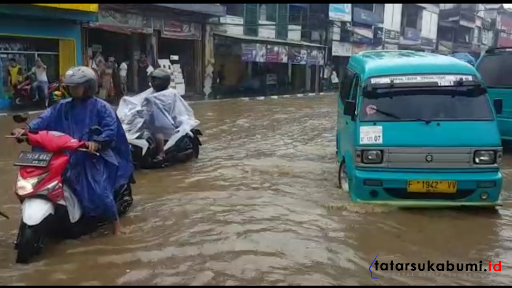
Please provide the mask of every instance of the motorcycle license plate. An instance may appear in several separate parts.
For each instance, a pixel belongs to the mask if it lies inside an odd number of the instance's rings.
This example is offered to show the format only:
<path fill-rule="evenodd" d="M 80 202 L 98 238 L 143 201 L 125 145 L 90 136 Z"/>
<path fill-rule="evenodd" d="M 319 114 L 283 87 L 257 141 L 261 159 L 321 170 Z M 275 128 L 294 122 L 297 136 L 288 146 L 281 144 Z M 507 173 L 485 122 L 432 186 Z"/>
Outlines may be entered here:
<path fill-rule="evenodd" d="M 43 167 L 47 167 L 49 164 L 53 155 L 53 153 L 47 152 L 40 152 L 22 151 L 19 155 L 17 161 L 13 164 L 16 166 L 26 166 Z"/>

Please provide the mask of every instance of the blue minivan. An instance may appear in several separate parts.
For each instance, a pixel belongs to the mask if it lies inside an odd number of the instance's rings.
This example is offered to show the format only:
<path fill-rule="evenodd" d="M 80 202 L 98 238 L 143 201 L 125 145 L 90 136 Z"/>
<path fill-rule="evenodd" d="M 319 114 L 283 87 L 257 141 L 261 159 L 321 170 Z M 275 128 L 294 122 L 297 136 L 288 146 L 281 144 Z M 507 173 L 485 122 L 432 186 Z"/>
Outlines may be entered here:
<path fill-rule="evenodd" d="M 503 102 L 499 99 L 491 102 L 476 70 L 470 65 L 452 57 L 413 51 L 385 51 L 379 50 L 362 52 L 351 57 L 345 73 L 338 99 L 337 138 L 337 153 L 339 164 L 338 178 L 341 189 L 348 193 L 353 201 L 365 203 L 379 203 L 407 207 L 494 206 L 499 205 L 502 180 L 500 165 L 502 158 L 502 148 L 495 113 L 501 113 Z"/>

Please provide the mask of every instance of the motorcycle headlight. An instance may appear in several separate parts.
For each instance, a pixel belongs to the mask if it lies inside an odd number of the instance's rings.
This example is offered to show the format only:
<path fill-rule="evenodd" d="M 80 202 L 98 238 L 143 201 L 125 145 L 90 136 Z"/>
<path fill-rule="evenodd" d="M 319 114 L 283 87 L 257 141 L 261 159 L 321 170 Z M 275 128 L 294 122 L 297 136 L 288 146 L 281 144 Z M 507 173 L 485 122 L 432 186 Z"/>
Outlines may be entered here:
<path fill-rule="evenodd" d="M 34 189 L 34 188 L 40 181 L 46 177 L 48 173 L 44 173 L 44 174 L 35 177 L 29 178 L 22 178 L 19 174 L 18 176 L 16 186 L 16 193 L 21 196 L 32 193 Z"/>
<path fill-rule="evenodd" d="M 487 165 L 496 163 L 496 152 L 491 150 L 478 150 L 480 151 L 475 151 L 474 156 L 474 164 Z"/>
<path fill-rule="evenodd" d="M 383 158 L 383 154 L 381 150 L 364 150 L 362 154 L 362 162 L 365 164 L 378 164 L 382 163 Z"/>

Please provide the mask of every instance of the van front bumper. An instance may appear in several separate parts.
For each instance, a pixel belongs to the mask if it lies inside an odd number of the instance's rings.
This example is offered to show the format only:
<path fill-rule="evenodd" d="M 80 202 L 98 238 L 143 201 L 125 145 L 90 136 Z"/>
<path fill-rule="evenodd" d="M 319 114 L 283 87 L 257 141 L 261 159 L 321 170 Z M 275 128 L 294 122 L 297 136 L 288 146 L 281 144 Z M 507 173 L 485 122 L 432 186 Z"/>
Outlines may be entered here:
<path fill-rule="evenodd" d="M 467 206 L 500 206 L 500 194 L 503 180 L 500 171 L 492 172 L 454 173 L 452 172 L 427 172 L 423 173 L 413 172 L 388 172 L 361 170 L 355 170 L 355 174 L 350 179 L 350 184 L 351 197 L 354 202 L 359 202 L 377 204 L 386 204 L 395 206 L 416 208 Z M 420 180 L 457 181 L 457 189 L 456 193 L 412 193 L 407 191 L 408 180 Z"/>

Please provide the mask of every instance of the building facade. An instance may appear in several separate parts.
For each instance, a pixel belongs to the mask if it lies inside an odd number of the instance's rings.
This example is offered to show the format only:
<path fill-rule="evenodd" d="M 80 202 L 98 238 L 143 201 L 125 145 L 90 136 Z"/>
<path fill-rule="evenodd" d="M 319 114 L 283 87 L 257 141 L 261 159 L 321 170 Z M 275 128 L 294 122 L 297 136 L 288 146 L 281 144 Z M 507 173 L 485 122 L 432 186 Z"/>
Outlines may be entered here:
<path fill-rule="evenodd" d="M 385 10 L 393 7 L 393 4 L 382 4 L 328 4 L 329 14 L 328 20 L 331 29 L 329 62 L 332 64 L 333 68 L 341 78 L 350 56 L 365 50 L 383 49 L 385 46 L 385 36 L 388 35 L 388 42 L 391 30 L 386 32 L 385 23 L 391 27 L 391 23 L 394 19 L 400 21 L 400 16 L 396 17 L 396 14 L 391 15 L 391 18 L 385 18 Z"/>
<path fill-rule="evenodd" d="M 506 8 L 501 4 L 484 4 L 486 9 L 485 10 L 485 19 L 490 20 L 490 23 L 492 39 L 489 42 L 491 46 L 504 47 L 512 47 L 512 11 Z"/>
<path fill-rule="evenodd" d="M 35 64 L 36 58 L 40 58 L 48 67 L 47 75 L 50 81 L 57 81 L 70 67 L 82 64 L 82 52 L 80 48 L 82 44 L 81 33 L 81 24 L 97 20 L 98 4 L 39 4 L 5 5 L 1 4 L 0 9 L 0 48 L 1 70 L 6 69 L 9 59 L 15 59 L 21 66 L 26 74 Z M 4 101 L 10 96 L 11 90 L 8 86 L 7 73 L 2 73 L 3 89 L 0 90 L 0 97 L 4 107 L 10 101 Z"/>
<path fill-rule="evenodd" d="M 398 48 L 411 50 L 432 52 L 436 50 L 436 45 L 438 25 L 439 4 L 403 4 L 402 8 L 401 31 Z"/>
<path fill-rule="evenodd" d="M 224 97 L 269 95 L 296 93 L 307 91 L 314 91 L 318 74 L 315 70 L 324 65 L 325 49 L 324 45 L 326 34 L 321 27 L 310 27 L 311 17 L 315 17 L 313 4 L 222 4 L 226 9 L 226 16 L 212 21 L 207 28 L 207 37 L 212 37 L 213 45 L 209 52 L 212 56 L 207 70 L 212 72 L 211 79 L 205 79 L 205 94 L 212 97 Z"/>
<path fill-rule="evenodd" d="M 439 45 L 438 49 L 441 53 L 446 54 L 459 52 L 468 53 L 478 59 L 482 52 L 482 45 L 485 49 L 489 44 L 489 34 L 490 25 L 489 21 L 484 18 L 485 6 L 482 4 L 441 4 L 439 28 Z"/>
<path fill-rule="evenodd" d="M 149 5 L 139 4 L 101 4 L 98 15 L 98 21 L 89 23 L 83 30 L 84 44 L 83 48 L 86 62 L 92 66 L 100 59 L 105 60 L 109 57 L 114 57 L 117 63 L 128 62 L 128 92 L 139 92 L 147 86 L 143 78 L 144 71 L 140 69 L 139 60 L 145 57 L 154 68 L 160 66 L 173 70 L 173 86 L 183 95 L 190 97 L 198 96 L 203 94 L 203 84 L 205 73 L 206 43 L 209 37 L 204 37 L 205 25 L 211 17 L 220 17 L 225 15 L 225 9 L 217 4 L 153 4 Z"/>

